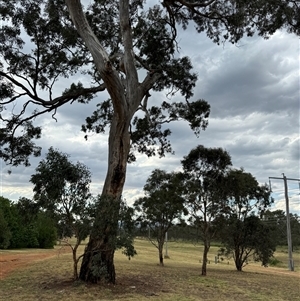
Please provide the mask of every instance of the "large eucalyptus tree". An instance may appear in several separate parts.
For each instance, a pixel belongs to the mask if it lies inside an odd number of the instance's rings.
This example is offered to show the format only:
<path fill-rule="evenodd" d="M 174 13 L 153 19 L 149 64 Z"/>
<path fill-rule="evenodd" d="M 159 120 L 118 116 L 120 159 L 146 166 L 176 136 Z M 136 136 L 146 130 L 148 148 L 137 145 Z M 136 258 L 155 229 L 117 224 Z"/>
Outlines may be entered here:
<path fill-rule="evenodd" d="M 190 22 L 194 22 L 197 32 L 205 32 L 216 44 L 227 40 L 233 43 L 239 41 L 245 34 L 251 36 L 256 31 L 264 37 L 271 35 L 278 29 L 286 27 L 289 32 L 299 33 L 299 8 L 298 1 L 275 0 L 163 0 L 159 2 L 148 2 L 140 0 L 93 0 L 84 8 L 79 0 L 0 0 L 0 10 L 2 25 L 0 32 L 0 106 L 2 125 L 0 132 L 0 155 L 3 160 L 13 165 L 29 164 L 29 155 L 40 155 L 40 149 L 33 141 L 41 136 L 41 128 L 36 126 L 31 122 L 38 116 L 48 113 L 54 118 L 58 108 L 68 103 L 91 103 L 93 98 L 101 92 L 108 91 L 109 99 L 101 102 L 92 116 L 88 118 L 83 130 L 88 131 L 103 132 L 109 127 L 109 153 L 107 174 L 103 189 L 104 204 L 114 203 L 113 209 L 117 212 L 125 179 L 127 162 L 134 159 L 134 150 L 151 155 L 157 154 L 161 156 L 172 150 L 169 141 L 170 129 L 162 129 L 162 124 L 181 119 L 187 120 L 196 134 L 206 127 L 210 109 L 208 104 L 202 100 L 191 101 L 192 90 L 196 83 L 197 77 L 188 58 L 176 56 L 178 27 L 186 28 Z M 113 227 L 103 223 L 99 229 L 92 234 L 83 259 L 80 278 L 86 281 L 97 282 L 104 274 L 110 282 L 115 282 L 114 255 L 114 236 L 117 219 Z M 168 88 L 172 94 L 178 91 L 182 96 L 183 102 L 176 103 L 167 100 L 156 106 L 151 101 L 150 90 L 161 91 Z M 63 77 L 74 77 L 81 73 L 90 79 L 90 85 L 85 86 L 79 82 L 74 82 L 62 92 L 56 89 L 57 81 Z M 102 276 L 94 271 L 106 271 Z M 101 265 L 102 269 L 93 269 L 96 265 Z M 100 210 L 104 215 L 107 205 Z M 135 114 L 139 111 L 145 114 Z"/>

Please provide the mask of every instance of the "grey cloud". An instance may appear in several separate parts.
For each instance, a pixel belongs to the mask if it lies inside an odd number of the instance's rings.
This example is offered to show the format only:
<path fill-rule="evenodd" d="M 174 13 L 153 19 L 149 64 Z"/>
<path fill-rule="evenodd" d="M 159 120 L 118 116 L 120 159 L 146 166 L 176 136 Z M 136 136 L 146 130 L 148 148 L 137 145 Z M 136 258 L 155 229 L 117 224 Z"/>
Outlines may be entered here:
<path fill-rule="evenodd" d="M 299 167 L 300 161 L 300 138 L 298 138 L 290 143 L 289 152 L 289 154 L 290 158 L 296 162 L 298 162 L 299 171 L 300 173 L 300 165 Z"/>
<path fill-rule="evenodd" d="M 189 30 L 183 33 L 187 36 L 181 40 L 179 55 L 190 55 L 199 78 L 193 99 L 203 98 L 210 103 L 212 112 L 207 129 L 197 138 L 185 122 L 177 122 L 169 125 L 172 132 L 171 141 L 175 155 L 167 154 L 165 158 L 149 158 L 138 154 L 136 162 L 129 165 L 123 196 L 131 203 L 137 197 L 143 194 L 143 186 L 153 169 L 160 168 L 168 171 L 179 170 L 181 166 L 180 160 L 199 144 L 209 147 L 222 147 L 231 154 L 234 167 L 238 168 L 243 166 L 247 172 L 251 172 L 261 183 L 268 182 L 268 176 L 281 176 L 283 172 L 290 177 L 295 178 L 299 177 L 299 91 L 298 38 L 280 32 L 266 42 L 258 37 L 242 40 L 240 48 L 227 44 L 223 47 L 215 45 L 203 35 L 198 35 Z M 32 189 L 28 179 L 50 146 L 72 155 L 70 160 L 83 162 L 91 169 L 93 181 L 91 187 L 94 194 L 100 193 L 106 173 L 107 165 L 107 135 L 92 135 L 87 142 L 83 139 L 84 134 L 79 130 L 85 119 L 95 110 L 97 101 L 107 97 L 101 94 L 87 105 L 76 104 L 63 106 L 57 112 L 58 122 L 53 121 L 50 115 L 42 117 L 36 120 L 43 127 L 44 135 L 37 144 L 43 146 L 42 157 L 31 159 L 32 166 L 28 168 L 19 167 L 13 169 L 13 174 L 9 176 L 3 173 L 8 168 L 3 165 L 2 171 L 2 194 L 16 199 L 20 196 L 32 197 Z M 159 103 L 166 97 L 165 93 L 152 93 L 151 101 L 154 104 Z M 63 80 L 58 83 L 58 92 L 64 89 L 69 82 Z M 180 99 L 177 95 L 174 100 Z M 84 78 L 78 78 L 83 82 Z"/>
<path fill-rule="evenodd" d="M 298 106 L 299 89 L 298 80 L 298 68 L 297 64 L 298 56 L 297 52 L 294 48 L 298 42 L 295 37 L 285 37 L 285 43 L 281 45 L 277 42 L 275 38 L 271 41 L 255 40 L 255 44 L 246 45 L 246 48 L 236 49 L 228 49 L 226 53 L 222 52 L 215 58 L 209 58 L 214 62 L 210 69 L 206 59 L 204 67 L 207 71 L 203 74 L 199 73 L 199 87 L 196 88 L 196 95 L 203 95 L 211 103 L 214 116 L 220 116 L 246 115 L 250 112 L 271 112 L 275 110 L 289 110 Z M 197 65 L 201 69 L 202 60 L 200 60 Z M 200 84 L 205 81 L 204 85 Z"/>

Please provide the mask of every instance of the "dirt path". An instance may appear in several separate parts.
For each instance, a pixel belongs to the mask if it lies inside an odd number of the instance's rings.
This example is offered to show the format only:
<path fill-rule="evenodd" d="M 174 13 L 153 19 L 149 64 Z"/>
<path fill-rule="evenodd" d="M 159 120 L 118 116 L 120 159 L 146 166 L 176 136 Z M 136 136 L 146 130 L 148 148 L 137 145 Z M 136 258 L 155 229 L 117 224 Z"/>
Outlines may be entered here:
<path fill-rule="evenodd" d="M 300 278 L 300 274 L 299 271 L 289 271 L 288 269 L 273 267 L 268 267 L 266 268 L 262 266 L 254 265 L 249 265 L 244 268 L 244 271 L 250 271 L 263 274 L 279 274 L 286 275 L 294 277 Z"/>
<path fill-rule="evenodd" d="M 60 247 L 53 249 L 49 250 L 37 249 L 15 250 L 0 250 L 0 280 L 2 279 L 15 270 L 19 269 L 37 261 L 42 260 L 56 256 L 58 256 L 63 253 L 67 253 L 71 252 L 70 247 Z"/>

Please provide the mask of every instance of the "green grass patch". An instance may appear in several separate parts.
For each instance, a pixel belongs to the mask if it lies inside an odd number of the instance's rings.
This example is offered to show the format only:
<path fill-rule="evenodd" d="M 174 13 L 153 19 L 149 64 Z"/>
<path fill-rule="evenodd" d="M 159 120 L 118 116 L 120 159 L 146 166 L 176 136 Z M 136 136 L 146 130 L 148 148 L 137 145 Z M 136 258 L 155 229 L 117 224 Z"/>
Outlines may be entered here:
<path fill-rule="evenodd" d="M 146 300 L 171 301 L 192 301 L 196 300 L 223 301 L 256 301 L 270 301 L 300 300 L 299 287 L 300 280 L 299 265 L 299 254 L 295 254 L 296 272 L 290 272 L 285 268 L 272 267 L 266 268 L 261 267 L 259 263 L 250 262 L 243 272 L 236 272 L 232 260 L 217 264 L 213 262 L 218 250 L 217 246 L 211 248 L 209 255 L 208 273 L 207 277 L 200 276 L 201 270 L 202 246 L 181 242 L 168 242 L 168 254 L 170 258 L 165 260 L 165 267 L 158 266 L 158 250 L 146 240 L 136 240 L 135 244 L 138 255 L 129 261 L 120 251 L 116 252 L 115 262 L 117 275 L 117 285 L 92 285 L 81 282 L 72 282 L 72 261 L 71 254 L 58 254 L 52 258 L 34 263 L 11 274 L 0 282 L 0 300 L 22 301 L 31 300 L 62 300 L 66 301 L 81 300 L 123 300 L 142 301 Z M 286 253 L 277 252 L 275 258 L 281 261 L 288 257 Z M 82 245 L 78 253 L 83 251 Z"/>

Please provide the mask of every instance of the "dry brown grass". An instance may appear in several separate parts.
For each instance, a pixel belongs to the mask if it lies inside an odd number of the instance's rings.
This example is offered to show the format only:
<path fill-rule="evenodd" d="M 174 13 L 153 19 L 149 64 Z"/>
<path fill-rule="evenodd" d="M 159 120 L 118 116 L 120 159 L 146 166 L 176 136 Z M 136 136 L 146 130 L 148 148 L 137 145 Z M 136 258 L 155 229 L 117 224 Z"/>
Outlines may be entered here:
<path fill-rule="evenodd" d="M 294 254 L 296 271 L 292 273 L 285 268 L 270 267 L 265 269 L 256 263 L 251 263 L 241 272 L 235 271 L 233 263 L 226 260 L 218 264 L 213 263 L 218 247 L 212 248 L 209 258 L 211 262 L 208 266 L 208 276 L 204 277 L 200 276 L 201 265 L 198 261 L 201 257 L 201 246 L 184 243 L 169 243 L 169 253 L 170 259 L 165 259 L 165 267 L 158 266 L 158 256 L 157 251 L 148 241 L 136 240 L 136 247 L 138 255 L 130 261 L 123 256 L 121 252 L 117 252 L 116 257 L 117 281 L 116 285 L 90 285 L 80 282 L 72 282 L 72 259 L 70 254 L 58 254 L 54 257 L 41 261 L 36 262 L 13 273 L 0 282 L 0 300 L 23 300 L 56 300 L 126 300 L 141 301 L 145 300 L 180 301 L 202 300 L 217 301 L 232 301 L 236 300 L 243 301 L 257 300 L 266 301 L 300 300 L 300 253 Z M 288 254 L 281 252 L 275 255 L 283 259 Z"/>

